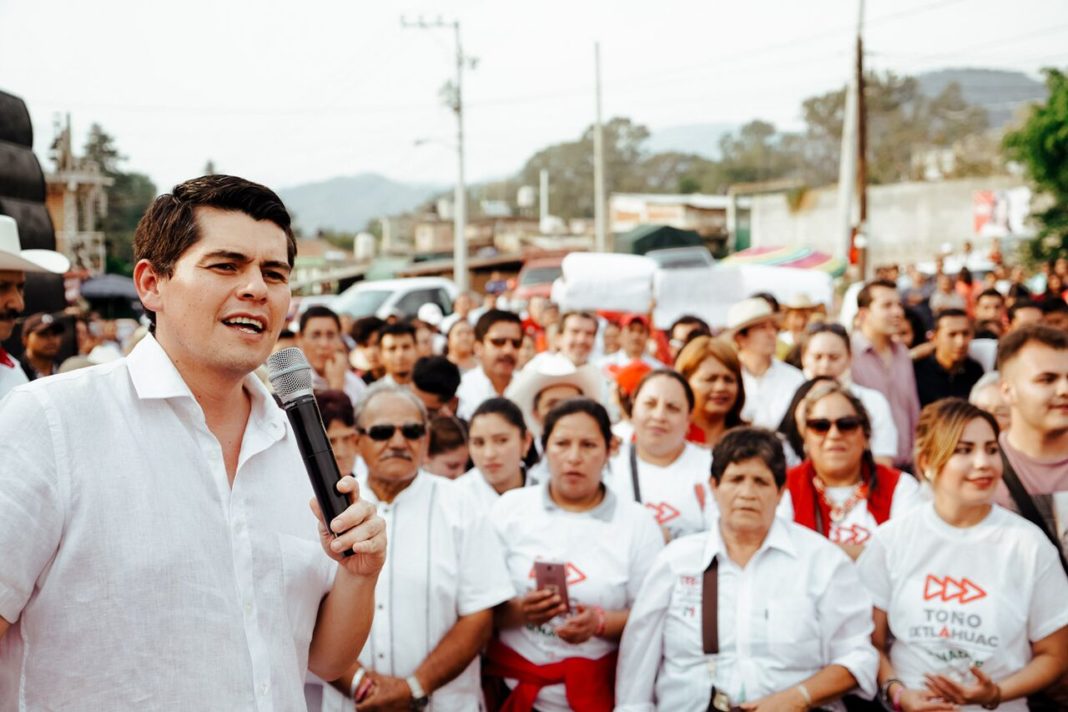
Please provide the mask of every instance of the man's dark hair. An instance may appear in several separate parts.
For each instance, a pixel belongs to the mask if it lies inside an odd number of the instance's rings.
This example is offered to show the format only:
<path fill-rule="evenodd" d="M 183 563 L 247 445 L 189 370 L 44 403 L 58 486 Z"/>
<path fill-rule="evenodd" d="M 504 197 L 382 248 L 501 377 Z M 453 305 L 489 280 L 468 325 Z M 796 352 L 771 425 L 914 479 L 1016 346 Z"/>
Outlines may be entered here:
<path fill-rule="evenodd" d="M 402 336 L 407 335 L 411 337 L 414 343 L 416 336 L 416 330 L 410 323 L 402 321 L 391 323 L 385 323 L 378 331 L 380 343 L 387 336 Z"/>
<path fill-rule="evenodd" d="M 542 437 L 543 450 L 546 448 L 554 428 L 561 419 L 567 416 L 579 413 L 584 413 L 594 419 L 603 438 L 606 449 L 610 449 L 613 436 L 610 419 L 606 410 L 599 402 L 585 397 L 567 399 L 559 403 L 550 410 L 546 417 Z"/>
<path fill-rule="evenodd" d="M 354 322 L 351 328 L 350 334 L 356 344 L 362 347 L 369 346 L 378 333 L 385 324 L 385 321 L 375 316 L 368 316 L 359 319 Z"/>
<path fill-rule="evenodd" d="M 861 309 L 870 307 L 873 300 L 872 291 L 876 288 L 887 288 L 897 292 L 897 286 L 894 282 L 884 279 L 878 279 L 867 282 L 857 295 L 857 306 Z"/>
<path fill-rule="evenodd" d="M 692 325 L 697 327 L 691 331 L 691 336 L 688 336 L 688 340 L 695 334 L 711 336 L 711 330 L 708 324 L 702 319 L 696 316 L 687 314 L 681 316 L 673 322 L 667 332 L 669 336 L 673 334 L 676 327 L 684 325 Z"/>
<path fill-rule="evenodd" d="M 774 313 L 779 313 L 781 309 L 780 305 L 776 297 L 769 292 L 758 292 L 751 295 L 751 298 L 756 298 L 764 300 L 771 308 Z"/>
<path fill-rule="evenodd" d="M 414 365 L 412 372 L 412 382 L 419 390 L 436 395 L 442 403 L 446 403 L 454 397 L 461 381 L 461 375 L 458 367 L 445 357 L 441 356 L 420 357 Z"/>
<path fill-rule="evenodd" d="M 1007 333 L 999 342 L 997 356 L 997 370 L 1002 373 L 1006 363 L 1016 357 L 1025 346 L 1032 343 L 1038 343 L 1058 351 L 1068 350 L 1068 334 L 1059 329 L 1042 324 L 1027 324 Z"/>
<path fill-rule="evenodd" d="M 993 320 L 982 320 L 975 323 L 975 329 L 974 338 L 979 339 L 990 339 L 997 340 L 1000 336 L 1002 328 L 1000 324 Z"/>
<path fill-rule="evenodd" d="M 476 341 L 483 342 L 490 329 L 496 324 L 501 322 L 517 324 L 522 332 L 522 322 L 519 316 L 513 312 L 499 309 L 490 309 L 480 316 L 475 326 L 474 332 Z"/>
<path fill-rule="evenodd" d="M 181 183 L 173 188 L 171 193 L 159 196 L 151 203 L 137 225 L 133 242 L 134 262 L 146 259 L 161 277 L 172 277 L 176 262 L 191 247 L 201 239 L 200 229 L 196 217 L 196 208 L 214 208 L 225 211 L 244 213 L 255 220 L 272 222 L 284 231 L 287 239 L 287 258 L 289 266 L 293 266 L 297 249 L 289 214 L 280 198 L 269 188 L 238 177 L 223 175 L 208 175 Z M 146 313 L 154 329 L 155 313 L 146 309 Z"/>
<path fill-rule="evenodd" d="M 965 310 L 958 308 L 946 308 L 937 312 L 934 317 L 934 325 L 933 330 L 937 331 L 942 320 L 946 318 L 963 317 L 968 318 L 967 312 Z"/>
<path fill-rule="evenodd" d="M 992 297 L 1004 302 L 1005 298 L 996 288 L 987 288 L 978 294 L 976 301 L 977 303 L 984 298 Z"/>
<path fill-rule="evenodd" d="M 572 318 L 577 318 L 592 321 L 595 327 L 595 332 L 599 327 L 599 322 L 597 316 L 594 312 L 583 310 L 570 310 L 563 313 L 560 318 L 558 323 L 561 332 L 565 329 L 567 321 Z"/>
<path fill-rule="evenodd" d="M 429 426 L 429 437 L 428 456 L 433 457 L 456 449 L 468 444 L 468 434 L 466 425 L 458 417 L 450 416 L 438 416 L 431 419 Z"/>
<path fill-rule="evenodd" d="M 331 422 L 338 421 L 349 427 L 354 427 L 355 423 L 353 404 L 347 394 L 339 390 L 321 390 L 314 393 L 317 405 L 318 405 L 324 426 L 328 428 Z"/>
<path fill-rule="evenodd" d="M 308 321 L 314 318 L 331 318 L 335 323 L 339 331 L 341 330 L 341 322 L 339 317 L 336 312 L 325 306 L 321 305 L 313 305 L 303 312 L 299 321 L 299 333 L 304 334 Z"/>
<path fill-rule="evenodd" d="M 1042 301 L 1040 308 L 1043 314 L 1046 315 L 1054 313 L 1064 313 L 1068 312 L 1068 302 L 1058 298 L 1048 298 Z"/>
<path fill-rule="evenodd" d="M 294 332 L 287 328 L 283 328 L 279 333 L 278 340 L 287 339 L 294 339 L 296 335 Z"/>
<path fill-rule="evenodd" d="M 1041 309 L 1038 303 L 1028 298 L 1021 298 L 1016 300 L 1008 310 L 1008 314 L 1010 322 L 1015 321 L 1015 316 L 1020 310 L 1027 309 Z"/>
<path fill-rule="evenodd" d="M 786 481 L 786 460 L 781 442 L 776 434 L 763 428 L 745 426 L 732 429 L 725 433 L 713 450 L 711 474 L 717 485 L 721 482 L 723 474 L 729 465 L 758 457 L 772 473 L 777 489 L 782 489 Z"/>

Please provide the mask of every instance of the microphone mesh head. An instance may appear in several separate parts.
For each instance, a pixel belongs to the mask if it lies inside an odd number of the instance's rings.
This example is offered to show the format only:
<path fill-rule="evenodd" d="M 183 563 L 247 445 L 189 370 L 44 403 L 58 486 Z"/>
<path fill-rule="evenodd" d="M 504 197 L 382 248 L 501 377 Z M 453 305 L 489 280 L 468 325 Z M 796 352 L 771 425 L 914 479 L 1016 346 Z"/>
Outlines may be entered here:
<path fill-rule="evenodd" d="M 267 360 L 269 379 L 276 393 L 283 403 L 287 403 L 300 396 L 312 393 L 312 368 L 300 348 L 290 347 L 281 350 L 269 356 Z"/>

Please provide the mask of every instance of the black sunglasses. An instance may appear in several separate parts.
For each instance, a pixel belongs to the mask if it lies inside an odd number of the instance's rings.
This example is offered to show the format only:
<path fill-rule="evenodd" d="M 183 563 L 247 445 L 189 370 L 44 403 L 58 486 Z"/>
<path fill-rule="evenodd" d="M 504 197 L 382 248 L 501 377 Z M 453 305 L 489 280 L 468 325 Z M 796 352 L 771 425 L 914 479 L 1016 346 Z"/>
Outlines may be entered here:
<path fill-rule="evenodd" d="M 818 434 L 827 434 L 833 425 L 841 433 L 852 433 L 862 426 L 862 419 L 857 416 L 848 416 L 832 420 L 824 418 L 811 419 L 805 420 L 805 427 L 810 430 Z"/>
<path fill-rule="evenodd" d="M 416 440 L 422 438 L 426 433 L 426 426 L 421 423 L 406 423 L 399 426 L 391 424 L 384 424 L 374 425 L 369 428 L 356 427 L 356 431 L 362 435 L 366 435 L 375 441 L 381 442 L 386 441 L 392 438 L 398 429 L 407 440 Z"/>
<path fill-rule="evenodd" d="M 501 348 L 510 343 L 517 350 L 522 347 L 523 340 L 522 338 L 516 339 L 511 339 L 500 337 L 490 338 L 488 340 L 490 344 L 497 348 Z"/>

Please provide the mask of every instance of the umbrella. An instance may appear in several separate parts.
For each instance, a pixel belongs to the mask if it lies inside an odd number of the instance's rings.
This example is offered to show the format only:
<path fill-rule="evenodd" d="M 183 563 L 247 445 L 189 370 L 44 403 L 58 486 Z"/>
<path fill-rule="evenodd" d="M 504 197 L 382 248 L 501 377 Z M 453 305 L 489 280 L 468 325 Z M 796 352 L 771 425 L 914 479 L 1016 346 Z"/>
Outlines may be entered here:
<path fill-rule="evenodd" d="M 735 264 L 759 264 L 773 266 L 812 269 L 823 271 L 828 273 L 835 277 L 840 277 L 845 273 L 846 265 L 842 260 L 824 253 L 804 247 L 752 247 L 731 255 L 723 260 L 722 263 Z"/>
<path fill-rule="evenodd" d="M 109 299 L 139 300 L 138 294 L 131 278 L 115 274 L 106 274 L 84 281 L 81 287 L 81 295 L 88 300 Z"/>

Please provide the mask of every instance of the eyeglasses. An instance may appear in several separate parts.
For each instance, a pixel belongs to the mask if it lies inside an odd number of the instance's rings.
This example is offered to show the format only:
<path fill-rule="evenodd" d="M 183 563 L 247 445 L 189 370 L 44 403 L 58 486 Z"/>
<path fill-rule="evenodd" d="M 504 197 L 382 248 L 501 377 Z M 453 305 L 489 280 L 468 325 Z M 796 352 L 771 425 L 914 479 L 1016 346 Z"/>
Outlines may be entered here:
<path fill-rule="evenodd" d="M 523 338 L 511 339 L 500 337 L 487 339 L 490 344 L 497 348 L 502 348 L 507 344 L 511 344 L 513 348 L 517 349 L 517 350 L 521 348 L 523 342 Z"/>
<path fill-rule="evenodd" d="M 421 423 L 406 423 L 399 426 L 391 424 L 384 424 L 374 425 L 369 428 L 356 427 L 356 431 L 362 435 L 366 435 L 374 441 L 383 442 L 392 438 L 398 429 L 406 440 L 416 440 L 422 438 L 426 433 L 426 426 Z"/>
<path fill-rule="evenodd" d="M 862 427 L 862 419 L 857 416 L 847 416 L 833 420 L 823 418 L 809 419 L 805 421 L 805 428 L 819 434 L 827 434 L 833 425 L 840 433 L 845 434 L 855 432 L 858 428 Z"/>

